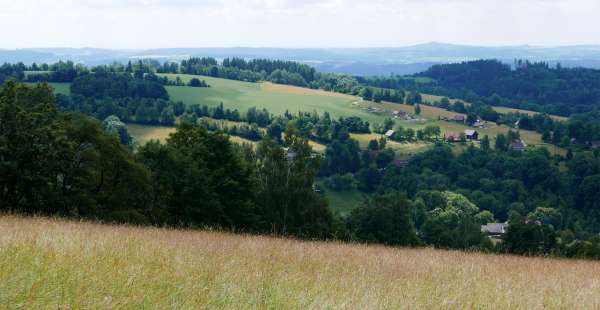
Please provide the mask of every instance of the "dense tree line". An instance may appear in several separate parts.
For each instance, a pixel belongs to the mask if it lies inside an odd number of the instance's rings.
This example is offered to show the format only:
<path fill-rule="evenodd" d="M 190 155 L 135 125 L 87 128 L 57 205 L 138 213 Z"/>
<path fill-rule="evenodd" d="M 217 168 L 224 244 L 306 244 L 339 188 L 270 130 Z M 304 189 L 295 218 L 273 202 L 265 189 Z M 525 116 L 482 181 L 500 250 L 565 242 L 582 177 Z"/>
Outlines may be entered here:
<path fill-rule="evenodd" d="M 564 68 L 559 65 L 551 67 L 546 63 L 531 63 L 527 61 L 517 61 L 514 68 L 495 60 L 480 60 L 454 64 L 436 65 L 417 76 L 433 78 L 436 82 L 418 86 L 422 91 L 462 99 L 471 102 L 483 101 L 489 104 L 506 106 L 549 113 L 557 115 L 568 116 L 572 114 L 593 111 L 600 103 L 600 87 L 597 82 L 600 78 L 600 70 L 580 68 Z"/>

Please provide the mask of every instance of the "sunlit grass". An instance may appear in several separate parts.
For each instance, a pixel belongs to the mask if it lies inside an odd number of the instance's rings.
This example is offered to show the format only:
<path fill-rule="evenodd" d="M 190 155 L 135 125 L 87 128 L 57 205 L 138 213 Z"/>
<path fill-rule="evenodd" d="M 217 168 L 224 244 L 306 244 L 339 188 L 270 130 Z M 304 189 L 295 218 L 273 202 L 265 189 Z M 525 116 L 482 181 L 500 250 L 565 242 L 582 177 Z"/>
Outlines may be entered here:
<path fill-rule="evenodd" d="M 600 307 L 600 263 L 595 262 L 502 256 L 420 249 L 397 249 L 378 246 L 354 245 L 331 242 L 304 242 L 266 237 L 207 232 L 112 226 L 44 219 L 28 219 L 6 216 L 0 218 L 0 307 L 38 309 L 124 308 L 187 309 L 208 308 L 231 309 L 323 309 L 342 308 L 365 309 L 432 308 L 523 309 L 540 308 L 563 309 Z"/>

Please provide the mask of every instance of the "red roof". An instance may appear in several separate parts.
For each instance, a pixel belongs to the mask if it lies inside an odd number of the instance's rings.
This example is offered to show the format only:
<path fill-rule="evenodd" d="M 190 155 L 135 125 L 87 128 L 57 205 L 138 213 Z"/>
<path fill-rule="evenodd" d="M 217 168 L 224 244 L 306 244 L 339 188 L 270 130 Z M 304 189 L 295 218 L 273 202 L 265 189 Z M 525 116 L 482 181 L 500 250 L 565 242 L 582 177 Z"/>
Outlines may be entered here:
<path fill-rule="evenodd" d="M 454 141 L 461 140 L 461 135 L 460 133 L 452 132 L 446 132 L 448 133 L 444 133 L 444 139 L 447 140 L 452 140 Z"/>

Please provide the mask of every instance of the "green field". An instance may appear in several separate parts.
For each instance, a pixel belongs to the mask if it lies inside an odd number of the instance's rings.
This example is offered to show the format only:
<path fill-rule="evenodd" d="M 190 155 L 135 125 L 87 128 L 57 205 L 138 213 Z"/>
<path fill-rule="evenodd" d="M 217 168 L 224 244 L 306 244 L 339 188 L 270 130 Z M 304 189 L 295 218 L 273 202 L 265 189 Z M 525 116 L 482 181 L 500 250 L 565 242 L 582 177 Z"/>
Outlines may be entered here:
<path fill-rule="evenodd" d="M 250 107 L 265 108 L 272 114 L 281 115 L 287 110 L 292 113 L 300 111 L 307 112 L 316 111 L 320 113 L 327 111 L 333 116 L 338 117 L 358 116 L 372 123 L 382 122 L 384 116 L 366 112 L 362 110 L 354 103 L 358 103 L 360 99 L 352 96 L 284 85 L 276 85 L 269 83 L 253 83 L 206 77 L 198 77 L 207 82 L 211 88 L 201 88 L 168 86 L 167 89 L 173 101 L 181 101 L 187 104 L 198 104 L 212 106 L 216 106 L 222 103 L 227 108 L 245 111 Z M 178 75 L 184 82 L 195 77 L 191 75 L 161 74 L 161 76 L 167 76 L 173 80 Z"/>
<path fill-rule="evenodd" d="M 139 145 L 143 145 L 151 140 L 157 140 L 164 143 L 171 133 L 175 133 L 176 129 L 175 127 L 153 126 L 148 125 L 132 124 L 127 124 L 127 129 L 130 135 L 136 139 Z M 241 144 L 246 143 L 252 145 L 256 145 L 256 142 L 245 139 L 240 137 L 234 136 L 229 136 L 230 140 L 235 143 Z"/>
<path fill-rule="evenodd" d="M 54 92 L 57 94 L 70 95 L 70 83 L 48 83 L 50 86 L 54 88 Z M 37 85 L 36 84 L 38 83 L 24 83 L 31 86 Z"/>
<path fill-rule="evenodd" d="M 325 196 L 329 202 L 329 206 L 333 212 L 337 213 L 342 216 L 347 216 L 353 210 L 359 207 L 363 204 L 364 200 L 364 194 L 357 190 L 337 191 L 326 189 L 325 192 Z"/>
<path fill-rule="evenodd" d="M 421 129 L 429 125 L 436 125 L 440 127 L 443 135 L 446 132 L 453 132 L 460 133 L 467 129 L 475 129 L 466 125 L 452 121 L 440 120 L 440 118 L 449 118 L 460 113 L 452 112 L 436 107 L 421 105 L 422 112 L 419 117 L 423 120 L 411 121 L 396 119 L 396 123 L 406 128 Z M 567 150 L 543 142 L 540 134 L 534 131 L 524 130 L 519 130 L 522 139 L 529 147 L 546 147 L 551 153 L 565 155 Z M 386 102 L 378 104 L 363 102 L 360 106 L 375 106 L 382 111 L 392 111 L 397 110 L 404 111 L 410 114 L 414 114 L 414 106 L 403 104 L 390 103 Z M 476 129 L 480 133 L 480 138 L 487 134 L 492 139 L 498 134 L 502 133 L 505 134 L 512 129 L 504 125 L 499 126 L 494 123 L 486 123 L 485 127 Z"/>

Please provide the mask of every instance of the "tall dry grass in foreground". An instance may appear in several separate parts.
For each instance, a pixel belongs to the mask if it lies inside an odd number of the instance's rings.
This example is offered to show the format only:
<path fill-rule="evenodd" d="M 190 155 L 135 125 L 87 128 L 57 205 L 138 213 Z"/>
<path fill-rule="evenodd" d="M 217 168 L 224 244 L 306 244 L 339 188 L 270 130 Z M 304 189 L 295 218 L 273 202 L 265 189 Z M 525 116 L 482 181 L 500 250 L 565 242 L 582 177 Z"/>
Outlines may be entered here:
<path fill-rule="evenodd" d="M 187 308 L 271 308 L 275 309 L 340 308 L 368 309 L 375 308 L 600 308 L 600 263 L 450 252 L 425 249 L 395 249 L 373 246 L 310 242 L 206 232 L 179 231 L 110 226 L 42 219 L 27 219 L 9 216 L 0 218 L 0 308 Z"/>

